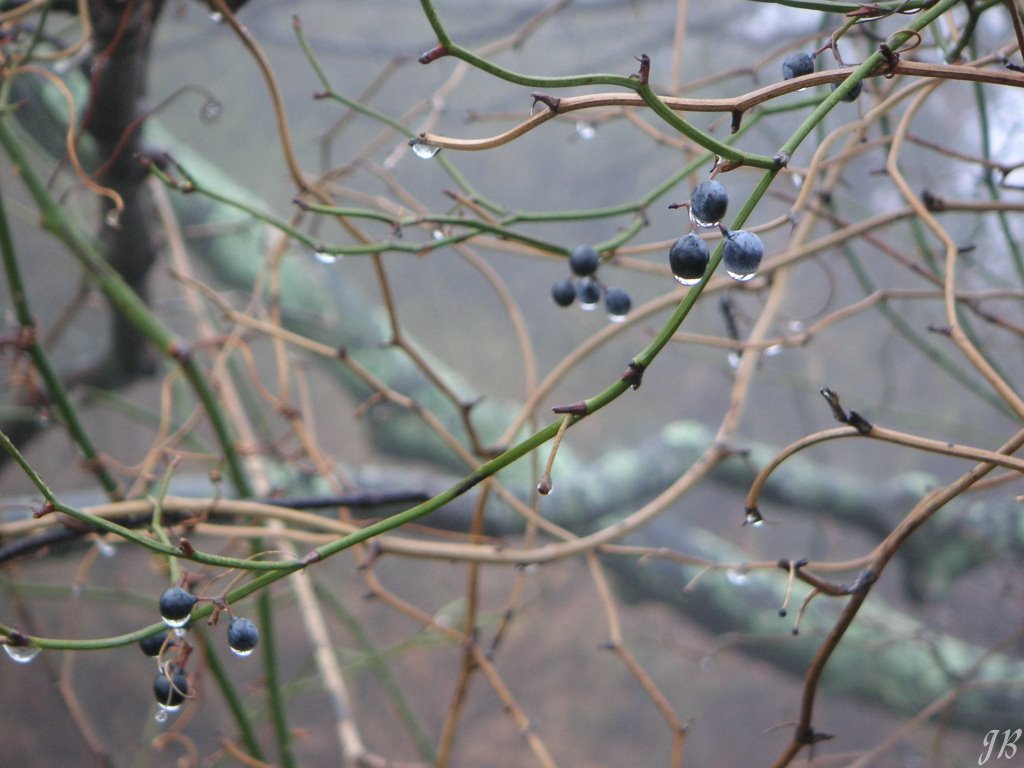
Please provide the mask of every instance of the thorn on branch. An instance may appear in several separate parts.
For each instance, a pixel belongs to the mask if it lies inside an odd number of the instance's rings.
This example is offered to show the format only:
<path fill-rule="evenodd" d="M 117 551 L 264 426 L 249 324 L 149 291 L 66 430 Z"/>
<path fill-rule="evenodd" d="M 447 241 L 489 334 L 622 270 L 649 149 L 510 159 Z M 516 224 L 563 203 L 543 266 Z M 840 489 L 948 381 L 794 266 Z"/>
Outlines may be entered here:
<path fill-rule="evenodd" d="M 772 157 L 777 169 L 786 168 L 791 160 L 790 154 L 783 151 L 781 151 Z"/>
<path fill-rule="evenodd" d="M 731 133 L 735 134 L 739 131 L 744 113 L 739 110 L 733 110 L 731 113 Z"/>
<path fill-rule="evenodd" d="M 765 519 L 757 507 L 747 507 L 744 511 L 744 519 L 742 526 L 748 526 L 760 527 L 766 522 Z"/>
<path fill-rule="evenodd" d="M 870 422 L 855 411 L 846 412 L 842 407 L 837 393 L 832 389 L 825 387 L 820 390 L 820 394 L 826 399 L 832 411 L 834 418 L 841 423 L 854 427 L 860 434 L 865 435 L 869 434 L 873 428 Z"/>
<path fill-rule="evenodd" d="M 588 405 L 583 400 L 575 403 L 567 405 L 553 407 L 552 411 L 557 414 L 567 414 L 580 417 L 588 415 L 589 411 Z"/>
<path fill-rule="evenodd" d="M 861 571 L 850 585 L 846 588 L 849 594 L 865 594 L 877 580 L 877 574 L 872 570 L 868 568 Z"/>
<path fill-rule="evenodd" d="M 1019 65 L 1013 62 L 1008 58 L 1004 56 L 1000 57 L 1000 62 L 1008 69 L 1015 72 L 1024 72 L 1024 66 Z"/>
<path fill-rule="evenodd" d="M 533 98 L 533 106 L 535 107 L 538 102 L 545 104 L 553 113 L 557 113 L 559 109 L 561 99 L 541 92 L 532 92 L 531 95 Z"/>
<path fill-rule="evenodd" d="M 418 58 L 418 62 L 425 65 L 449 54 L 449 51 L 447 47 L 440 44 L 425 52 Z"/>
<path fill-rule="evenodd" d="M 630 77 L 638 79 L 641 85 L 647 85 L 649 81 L 650 69 L 651 60 L 647 54 L 642 54 L 635 59 L 640 63 L 639 71 Z"/>
<path fill-rule="evenodd" d="M 929 332 L 936 333 L 948 337 L 952 337 L 952 328 L 948 325 L 940 325 L 930 324 L 926 327 Z"/>
<path fill-rule="evenodd" d="M 801 724 L 797 726 L 794 736 L 794 740 L 798 743 L 804 745 L 813 745 L 820 742 L 833 739 L 835 735 L 826 733 L 814 731 L 810 726 Z"/>
<path fill-rule="evenodd" d="M 313 550 L 301 558 L 300 563 L 301 567 L 304 568 L 320 561 L 322 557 L 321 553 L 317 550 Z"/>
<path fill-rule="evenodd" d="M 55 508 L 49 501 L 45 501 L 39 509 L 32 513 L 32 519 L 38 519 L 54 512 Z"/>
<path fill-rule="evenodd" d="M 180 364 L 185 366 L 190 360 L 191 352 L 187 345 L 182 344 L 178 341 L 172 341 L 169 346 L 167 352 L 168 356 Z"/>
<path fill-rule="evenodd" d="M 891 79 L 895 76 L 897 67 L 899 63 L 900 59 L 899 53 L 893 51 L 886 42 L 879 43 L 879 51 L 885 61 L 886 66 L 886 70 L 882 75 L 887 79 Z"/>
<path fill-rule="evenodd" d="M 941 212 L 946 210 L 946 204 L 945 199 L 932 193 L 927 189 L 921 192 L 921 199 L 928 211 L 933 212 Z"/>
<path fill-rule="evenodd" d="M 634 391 L 640 388 L 645 370 L 645 366 L 634 361 L 630 361 L 626 369 L 621 378 L 621 381 L 631 386 Z"/>

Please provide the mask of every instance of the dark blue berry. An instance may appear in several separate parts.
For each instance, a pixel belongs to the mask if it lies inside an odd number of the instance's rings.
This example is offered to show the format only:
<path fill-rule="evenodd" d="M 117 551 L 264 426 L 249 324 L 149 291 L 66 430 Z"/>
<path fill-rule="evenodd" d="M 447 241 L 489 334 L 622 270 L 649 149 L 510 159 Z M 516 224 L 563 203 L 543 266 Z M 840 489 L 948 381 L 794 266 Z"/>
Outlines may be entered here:
<path fill-rule="evenodd" d="M 812 73 L 814 70 L 814 58 L 811 54 L 804 52 L 791 53 L 782 63 L 782 70 L 784 79 L 790 79 Z"/>
<path fill-rule="evenodd" d="M 612 321 L 621 321 L 629 312 L 631 308 L 631 298 L 625 290 L 618 288 L 612 288 L 607 291 L 605 298 L 605 306 Z"/>
<path fill-rule="evenodd" d="M 169 627 L 181 627 L 188 621 L 192 608 L 197 601 L 196 597 L 180 587 L 172 587 L 162 594 L 159 601 L 160 614 Z"/>
<path fill-rule="evenodd" d="M 702 181 L 693 191 L 690 200 L 690 213 L 693 220 L 698 224 L 706 226 L 714 225 L 721 221 L 725 214 L 728 203 L 728 195 L 724 186 L 718 182 L 713 180 Z"/>
<path fill-rule="evenodd" d="M 846 102 L 855 102 L 863 90 L 863 81 L 858 81 L 847 94 L 842 97 L 842 100 Z M 831 90 L 835 91 L 841 83 L 832 83 Z"/>
<path fill-rule="evenodd" d="M 706 243 L 694 233 L 688 233 L 677 240 L 670 250 L 669 255 L 669 261 L 670 267 L 676 279 L 685 285 L 692 285 L 703 277 L 710 259 L 710 252 Z"/>
<path fill-rule="evenodd" d="M 573 303 L 576 297 L 577 291 L 575 284 L 571 279 L 564 279 L 558 281 L 553 285 L 551 290 L 552 298 L 558 306 L 567 307 Z"/>
<path fill-rule="evenodd" d="M 578 245 L 570 251 L 569 262 L 570 268 L 574 274 L 582 277 L 586 277 L 594 274 L 597 270 L 600 262 L 600 258 L 598 253 L 591 245 Z"/>
<path fill-rule="evenodd" d="M 728 274 L 735 279 L 742 282 L 749 280 L 754 277 L 760 265 L 764 252 L 763 243 L 757 235 L 748 231 L 741 230 L 729 233 L 723 247 L 723 258 Z"/>
<path fill-rule="evenodd" d="M 189 683 L 184 671 L 175 667 L 172 672 L 172 678 L 168 678 L 162 669 L 154 678 L 153 689 L 155 697 L 160 706 L 166 709 L 173 710 L 181 706 L 189 694 Z"/>
<path fill-rule="evenodd" d="M 160 652 L 169 633 L 165 630 L 141 639 L 138 644 L 143 653 L 148 656 L 157 656 Z"/>
<path fill-rule="evenodd" d="M 246 656 L 250 654 L 259 642 L 259 629 L 250 619 L 233 616 L 229 624 L 227 635 L 229 647 L 238 655 Z"/>
<path fill-rule="evenodd" d="M 579 282 L 578 291 L 579 300 L 584 309 L 592 309 L 600 301 L 601 295 L 601 289 L 597 281 L 589 277 L 585 277 Z"/>

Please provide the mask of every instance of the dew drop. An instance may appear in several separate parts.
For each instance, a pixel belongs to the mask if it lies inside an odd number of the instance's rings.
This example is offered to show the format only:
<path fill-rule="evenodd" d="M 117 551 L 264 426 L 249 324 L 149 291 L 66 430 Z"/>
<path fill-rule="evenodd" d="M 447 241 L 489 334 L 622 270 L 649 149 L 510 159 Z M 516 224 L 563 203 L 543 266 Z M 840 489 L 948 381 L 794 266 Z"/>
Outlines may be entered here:
<path fill-rule="evenodd" d="M 254 652 L 255 648 L 249 648 L 244 650 L 240 650 L 233 647 L 229 646 L 231 652 L 237 656 L 242 658 L 250 656 Z"/>
<path fill-rule="evenodd" d="M 591 311 L 595 310 L 598 305 L 599 301 L 591 302 L 583 302 L 581 301 L 579 305 L 583 311 Z"/>
<path fill-rule="evenodd" d="M 431 159 L 440 151 L 440 147 L 421 138 L 416 138 L 409 142 L 413 152 L 416 156 L 422 159 Z"/>
<path fill-rule="evenodd" d="M 432 236 L 435 241 L 441 241 L 445 236 L 443 231 L 439 229 L 435 229 L 432 233 Z"/>
<path fill-rule="evenodd" d="M 788 330 L 793 333 L 800 333 L 804 331 L 804 323 L 799 320 L 790 320 L 787 325 Z"/>
<path fill-rule="evenodd" d="M 120 228 L 120 210 L 116 208 L 111 208 L 105 215 L 104 220 L 105 224 L 112 229 L 119 230 Z"/>
<path fill-rule="evenodd" d="M 749 281 L 755 277 L 757 273 L 756 270 L 748 273 L 740 272 L 735 272 L 727 270 L 727 275 L 738 282 L 745 282 Z"/>
<path fill-rule="evenodd" d="M 216 121 L 220 116 L 222 112 L 222 106 L 220 102 L 214 99 L 208 99 L 201 108 L 200 116 L 203 121 L 208 123 Z"/>
<path fill-rule="evenodd" d="M 185 629 L 182 627 L 180 628 L 174 628 L 174 636 L 180 641 L 186 637 L 187 633 Z"/>
<path fill-rule="evenodd" d="M 703 279 L 702 277 L 692 278 L 682 278 L 678 276 L 674 276 L 674 279 L 679 283 L 684 286 L 692 286 L 697 284 Z"/>
<path fill-rule="evenodd" d="M 720 223 L 720 221 L 704 221 L 695 216 L 693 213 L 692 207 L 689 208 L 689 217 L 693 226 L 698 227 L 708 227 L 706 228 L 717 227 Z"/>
<path fill-rule="evenodd" d="M 585 121 L 577 121 L 575 127 L 575 132 L 577 137 L 582 140 L 589 140 L 595 137 L 597 130 L 596 125 L 593 123 Z"/>
<path fill-rule="evenodd" d="M 609 313 L 608 318 L 612 323 L 621 323 L 625 321 L 628 315 L 622 314 L 613 314 Z"/>
<path fill-rule="evenodd" d="M 223 22 L 223 16 L 221 12 L 214 11 L 209 14 L 209 19 L 214 23 L 219 24 Z"/>
<path fill-rule="evenodd" d="M 30 662 L 38 656 L 41 650 L 39 647 L 31 645 L 16 645 L 4 644 L 3 647 L 8 656 L 17 663 L 22 664 L 26 664 Z"/>
<path fill-rule="evenodd" d="M 749 576 L 735 569 L 728 569 L 726 572 L 727 579 L 733 584 L 739 586 L 745 585 L 749 580 Z"/>
<path fill-rule="evenodd" d="M 762 527 L 765 525 L 765 521 L 762 517 L 752 521 L 748 524 L 753 527 Z"/>
<path fill-rule="evenodd" d="M 101 556 L 105 558 L 111 558 L 115 556 L 117 551 L 113 545 L 106 541 L 98 538 L 95 542 L 96 549 Z"/>
<path fill-rule="evenodd" d="M 776 344 L 765 348 L 763 353 L 765 357 L 773 357 L 777 355 L 782 351 L 783 347 L 781 344 Z"/>
<path fill-rule="evenodd" d="M 173 629 L 182 628 L 188 623 L 191 617 L 189 616 L 179 619 L 173 619 L 163 616 L 163 621 L 168 627 Z"/>
<path fill-rule="evenodd" d="M 338 260 L 338 255 L 327 252 L 327 251 L 318 250 L 314 252 L 315 259 L 319 262 L 326 265 L 334 265 Z"/>
<path fill-rule="evenodd" d="M 730 352 L 727 356 L 727 361 L 729 366 L 734 370 L 738 368 L 740 361 L 740 357 L 738 353 L 734 352 Z"/>
<path fill-rule="evenodd" d="M 166 708 L 160 707 L 156 713 L 154 718 L 157 723 L 163 723 L 167 721 L 168 717 L 168 713 Z"/>
<path fill-rule="evenodd" d="M 798 173 L 792 173 L 791 176 L 791 180 L 793 185 L 796 189 L 800 189 L 803 185 L 804 181 L 803 175 Z"/>

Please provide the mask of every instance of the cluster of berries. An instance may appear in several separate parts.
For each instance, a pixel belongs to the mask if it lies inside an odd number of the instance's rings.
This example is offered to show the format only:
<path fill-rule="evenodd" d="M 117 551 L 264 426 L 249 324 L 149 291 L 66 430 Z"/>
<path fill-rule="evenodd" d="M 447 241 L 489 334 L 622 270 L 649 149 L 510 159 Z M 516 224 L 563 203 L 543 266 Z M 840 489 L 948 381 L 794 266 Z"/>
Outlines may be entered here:
<path fill-rule="evenodd" d="M 601 260 L 598 252 L 590 245 L 579 245 L 572 249 L 569 256 L 569 266 L 573 276 L 556 282 L 551 289 L 552 297 L 556 304 L 562 307 L 569 307 L 579 298 L 581 309 L 594 310 L 604 294 L 605 307 L 612 322 L 622 322 L 631 308 L 631 298 L 625 290 L 618 288 L 608 288 L 595 277 Z"/>
<path fill-rule="evenodd" d="M 728 193 L 722 184 L 712 179 L 700 183 L 693 191 L 688 203 L 675 205 L 671 207 L 688 207 L 692 228 L 707 227 L 718 227 L 725 238 L 723 249 L 723 258 L 728 276 L 741 282 L 752 279 L 756 274 L 764 254 L 763 243 L 757 235 L 745 230 L 729 231 L 720 223 L 728 207 Z M 705 241 L 692 230 L 679 238 L 672 246 L 669 253 L 669 265 L 677 281 L 684 285 L 694 285 L 704 278 L 710 258 L 710 251 Z"/>
<path fill-rule="evenodd" d="M 159 670 L 153 682 L 154 695 L 161 709 L 161 714 L 178 710 L 190 694 L 190 685 L 184 668 L 191 650 L 187 643 L 182 643 L 185 629 L 189 623 L 192 609 L 199 599 L 181 587 L 172 587 L 164 592 L 159 599 L 159 612 L 168 629 L 139 640 L 140 649 L 148 656 L 160 659 Z M 229 648 L 238 656 L 248 656 L 253 652 L 259 641 L 259 630 L 251 620 L 232 615 L 228 627 L 227 636 Z M 175 659 L 166 662 L 161 659 L 168 649 L 180 643 L 184 646 Z"/>

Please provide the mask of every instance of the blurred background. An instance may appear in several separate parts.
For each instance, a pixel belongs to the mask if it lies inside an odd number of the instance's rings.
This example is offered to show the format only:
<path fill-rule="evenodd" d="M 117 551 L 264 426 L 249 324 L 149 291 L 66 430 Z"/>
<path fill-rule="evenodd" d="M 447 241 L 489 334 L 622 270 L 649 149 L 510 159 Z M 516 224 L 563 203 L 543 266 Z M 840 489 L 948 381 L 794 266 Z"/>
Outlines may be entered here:
<path fill-rule="evenodd" d="M 433 213 L 453 212 L 452 180 L 436 160 L 420 161 L 397 133 L 380 138 L 380 125 L 327 98 L 292 29 L 297 17 L 333 90 L 420 131 L 462 138 L 494 135 L 530 115 L 532 90 L 470 69 L 453 85 L 457 62 L 444 57 L 425 67 L 415 59 L 437 43 L 419 3 L 251 0 L 238 14 L 264 50 L 282 90 L 297 158 L 309 174 L 335 167 L 339 205 L 416 200 Z M 776 81 L 786 53 L 820 47 L 843 17 L 760 2 L 597 1 L 566 3 L 492 60 L 530 75 L 636 72 L 636 56 L 649 54 L 654 89 L 704 98 L 735 96 Z M 494 663 L 560 766 L 664 765 L 670 762 L 672 735 L 653 702 L 611 652 L 599 596 L 582 558 L 527 569 L 514 620 Z M 806 345 L 771 348 L 759 363 L 733 444 L 778 447 L 835 423 L 817 391 L 830 385 L 870 421 L 912 433 L 994 449 L 1016 428 L 1013 415 L 978 393 L 980 378 L 957 360 L 970 386 L 939 368 L 885 316 L 871 309 L 834 324 Z M 30 665 L 0 664 L 0 727 L 11 766 L 97 761 L 96 742 L 113 765 L 236 764 L 222 746 L 234 727 L 213 685 L 200 687 L 198 712 L 181 714 L 183 739 L 152 745 L 159 731 L 149 680 L 153 662 L 132 647 L 78 654 L 44 653 Z M 708 767 L 770 764 L 790 738 L 800 699 L 801 679 L 766 660 L 763 645 L 790 643 L 794 609 L 769 636 L 723 630 L 700 611 L 619 583 L 618 614 L 627 644 L 686 725 L 685 764 Z M 184 84 L 202 85 L 221 106 L 215 120 L 203 120 L 204 96 L 186 92 L 159 110 L 149 141 L 177 157 L 199 154 L 280 220 L 294 213 L 294 189 L 261 75 L 227 24 L 215 22 L 200 4 L 169 1 L 155 38 L 147 102 L 158 105 Z M 573 211 L 631 204 L 678 171 L 692 155 L 642 129 L 667 130 L 645 111 L 634 120 L 607 110 L 565 115 L 491 152 L 442 152 L 476 190 L 508 213 Z M 403 727 L 407 705 L 429 740 L 438 738 L 461 661 L 460 648 L 367 596 L 355 556 L 343 555 L 315 567 L 357 722 L 368 748 L 395 761 L 417 760 L 415 729 Z M 490 284 L 452 248 L 423 254 L 389 253 L 385 262 L 400 325 L 465 395 L 496 407 L 524 401 L 528 374 L 508 315 Z M 119 546 L 115 557 L 96 559 L 77 588 L 82 550 L 10 564 L 0 574 L 0 617 L 46 637 L 104 637 L 155 621 L 155 599 L 167 581 L 160 560 Z M 700 422 L 713 434 L 729 405 L 737 358 L 726 346 L 671 343 L 644 378 L 643 387 L 570 430 L 565 467 L 585 467 L 652 440 L 669 421 Z M 659 525 L 720 535 L 751 561 L 795 557 L 837 561 L 866 554 L 879 532 L 780 504 L 762 506 L 772 525 L 742 528 L 746 482 L 705 481 L 671 508 Z M 1019 649 L 1021 572 L 1016 554 L 994 548 L 991 559 L 934 595 L 910 595 L 898 561 L 877 587 L 879 598 L 938 635 L 948 634 L 1013 656 Z M 604 313 L 554 306 L 549 286 L 568 274 L 563 256 L 481 245 L 477 250 L 508 288 L 523 317 L 540 378 L 609 323 Z M 299 765 L 332 765 L 339 761 L 332 714 L 290 591 L 274 587 L 280 662 Z M 451 465 L 387 450 L 357 411 L 363 398 L 308 361 L 296 359 L 308 376 L 320 444 L 339 466 L 453 477 Z M 970 83 L 947 83 L 914 120 L 913 134 L 976 156 L 984 138 L 1000 161 L 1013 161 L 1023 114 L 1011 89 L 986 90 L 988 123 L 979 125 Z M 61 247 L 38 231 L 38 216 L 7 165 L 2 188 L 40 326 L 51 327 L 80 288 L 80 276 Z M 635 308 L 677 289 L 666 269 L 667 244 L 687 230 L 685 212 L 670 210 L 711 167 L 668 189 L 646 210 L 628 262 L 602 265 L 603 280 L 629 290 Z M 918 478 L 923 490 L 959 476 L 965 462 L 868 441 L 844 439 L 811 449 L 820 471 L 859 479 L 868 490 Z M 852 268 L 849 253 L 836 246 L 797 264 L 774 334 L 793 334 L 869 293 Z M 105 453 L 127 466 L 138 460 L 155 438 L 144 416 L 158 410 L 160 379 L 144 379 L 110 397 L 94 390 L 76 392 L 88 430 Z M 909 714 L 827 690 L 820 695 L 816 725 L 837 737 L 815 749 L 812 765 L 845 765 L 886 738 Z M 473 681 L 452 765 L 514 766 L 534 764 L 522 736 L 484 680 Z M 312 314 L 323 327 L 354 325 L 352 295 L 381 316 L 380 288 L 370 259 L 349 256 L 327 265 L 296 244 L 285 259 L 328 297 Z M 675 305 L 669 304 L 611 338 L 560 379 L 538 409 L 538 424 L 548 423 L 549 407 L 593 396 L 619 377 L 626 361 L 652 339 Z M 1009 234 L 990 217 L 964 214 L 942 220 L 965 250 L 958 284 L 967 289 L 1021 288 L 1004 242 L 1020 239 L 1021 216 L 1009 216 Z M 390 591 L 453 626 L 464 609 L 466 565 L 386 556 L 374 569 Z M 884 118 L 868 126 L 865 150 L 846 168 L 828 203 L 847 222 L 904 204 L 884 172 L 889 124 Z M 976 765 L 987 727 L 958 727 L 954 717 L 918 727 L 875 766 Z M 515 33 L 546 7 L 543 3 L 449 1 L 436 6 L 453 39 L 473 51 Z M 802 146 L 747 224 L 755 226 L 788 215 L 815 148 L 829 131 L 864 116 L 890 83 L 878 78 L 856 103 L 842 104 Z M 919 142 L 901 153 L 901 170 L 914 185 L 948 198 L 985 199 L 979 164 L 935 153 Z M 766 279 L 702 297 L 682 330 L 726 338 L 730 316 L 744 338 L 765 306 Z M 36 471 L 70 500 L 99 501 L 62 430 L 49 427 L 25 449 Z M 107 308 L 95 294 L 49 353 L 68 370 L 93 359 L 106 342 Z M 634 210 L 620 216 L 523 224 L 517 230 L 563 246 L 610 241 L 634 222 Z M 927 288 L 929 284 L 866 237 L 846 244 L 878 288 Z M 187 339 L 195 333 L 183 289 L 160 261 L 151 273 L 154 311 Z M 811 110 L 804 108 L 772 115 L 740 138 L 742 149 L 772 156 Z M 484 568 L 479 621 L 483 638 L 492 635 L 509 603 L 512 568 Z M 889 302 L 904 324 L 954 359 L 952 344 L 927 329 L 946 323 L 940 300 Z M 978 342 L 1013 383 L 1023 374 L 1020 336 L 978 322 Z M 877 235 L 910 263 L 941 261 L 941 248 L 906 222 Z M 231 657 L 224 661 L 253 711 L 266 714 L 258 663 Z M 975 34 L 982 54 L 1013 39 L 1006 14 L 985 13 Z M 196 259 L 201 276 L 239 306 L 251 287 L 226 282 L 217 264 Z M 761 175 L 752 168 L 721 175 L 737 211 Z M 90 738 L 74 727 L 57 683 L 72 685 L 95 730 Z M 845 62 L 858 63 L 878 45 L 856 29 L 839 43 Z M 574 486 L 555 463 L 555 492 L 539 506 L 555 519 Z M 965 505 L 1005 504 L 1021 492 L 1019 481 L 973 495 Z M 5 466 L 0 479 L 7 500 L 33 491 L 15 466 Z M 693 124 L 727 138 L 728 116 L 693 114 Z M 790 225 L 762 233 L 770 257 L 786 250 Z M 88 196 L 74 191 L 63 202 L 86 222 L 96 215 Z M 325 243 L 346 242 L 340 226 L 320 220 L 313 231 Z M 1021 324 L 1020 298 L 985 305 Z M 257 368 L 273 381 L 273 355 L 256 346 Z M 912 508 L 909 502 L 877 513 L 891 526 Z M 745 573 L 706 575 L 742 592 Z M 623 517 L 654 494 L 638 480 L 635 505 L 618 508 Z M 870 27 L 878 35 L 901 28 L 898 16 Z M 803 633 L 814 648 L 828 622 Z M 680 12 L 685 18 L 685 45 L 676 48 Z M 197 487 L 207 487 L 202 468 L 190 468 Z M 384 224 L 365 228 L 376 238 L 390 236 Z M 693 575 L 679 568 L 679 593 Z M 818 70 L 838 65 L 824 52 Z M 0 308 L 12 327 L 6 290 Z M 191 244 L 209 235 L 185 229 Z M 8 402 L 7 419 L 25 416 Z M 787 94 L 779 104 L 811 96 Z"/>

